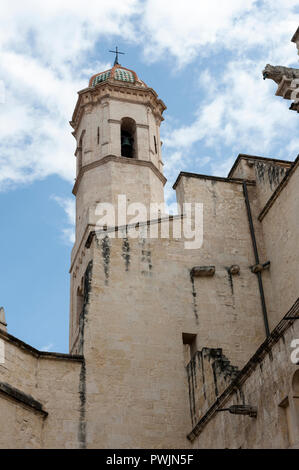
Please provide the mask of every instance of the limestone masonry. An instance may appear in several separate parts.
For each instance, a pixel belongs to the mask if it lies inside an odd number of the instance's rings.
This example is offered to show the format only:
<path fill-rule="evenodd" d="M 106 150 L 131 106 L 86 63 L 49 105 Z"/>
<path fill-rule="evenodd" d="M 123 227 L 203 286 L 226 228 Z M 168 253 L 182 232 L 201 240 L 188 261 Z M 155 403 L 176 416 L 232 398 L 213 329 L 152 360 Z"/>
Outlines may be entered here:
<path fill-rule="evenodd" d="M 299 158 L 289 161 L 239 154 L 227 178 L 181 172 L 174 185 L 179 205 L 203 203 L 203 242 L 200 248 L 186 249 L 186 236 L 177 236 L 186 218 L 186 213 L 166 219 L 160 211 L 155 224 L 159 234 L 169 227 L 169 236 L 148 237 L 149 219 L 142 216 L 130 227 L 124 226 L 117 210 L 119 195 L 125 195 L 126 205 L 138 203 L 149 209 L 152 203 L 164 203 L 164 178 L 160 136 L 160 127 L 166 107 L 155 91 L 138 78 L 135 72 L 119 65 L 117 61 L 113 67 L 92 77 L 88 87 L 80 91 L 71 124 L 76 142 L 77 173 L 73 193 L 76 197 L 76 238 L 71 257 L 71 266 L 69 354 L 40 352 L 7 333 L 4 309 L 0 309 L 0 448 L 299 448 L 299 302 L 298 298 L 299 284 Z M 299 112 L 296 93 L 298 70 L 267 65 L 263 74 L 278 84 L 278 94 L 294 101 L 291 107 Z M 99 224 L 98 206 L 109 202 L 118 214 L 115 224 Z M 292 41 L 299 43 L 298 30 Z M 137 236 L 130 236 L 133 227 Z"/>

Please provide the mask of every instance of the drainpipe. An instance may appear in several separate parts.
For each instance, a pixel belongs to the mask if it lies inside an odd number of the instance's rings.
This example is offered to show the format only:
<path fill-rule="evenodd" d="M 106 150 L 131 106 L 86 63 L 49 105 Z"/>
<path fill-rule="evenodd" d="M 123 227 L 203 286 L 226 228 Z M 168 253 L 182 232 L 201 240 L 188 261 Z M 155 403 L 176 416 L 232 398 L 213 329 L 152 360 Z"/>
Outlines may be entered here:
<path fill-rule="evenodd" d="M 254 227 L 253 223 L 252 216 L 248 194 L 247 185 L 245 181 L 243 183 L 243 191 L 245 200 L 250 231 L 253 247 L 256 265 L 260 264 L 258 250 L 256 240 Z M 256 274 L 258 278 L 258 282 L 262 308 L 265 330 L 267 338 L 270 334 L 267 311 L 264 293 L 262 278 L 262 274 L 259 270 Z"/>

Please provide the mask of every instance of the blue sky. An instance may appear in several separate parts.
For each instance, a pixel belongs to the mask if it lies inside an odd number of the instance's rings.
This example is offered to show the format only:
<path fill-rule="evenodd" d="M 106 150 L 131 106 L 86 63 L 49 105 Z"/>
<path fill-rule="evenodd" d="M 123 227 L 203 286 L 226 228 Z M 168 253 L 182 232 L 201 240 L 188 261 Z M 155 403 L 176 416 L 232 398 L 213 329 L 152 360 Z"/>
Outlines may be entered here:
<path fill-rule="evenodd" d="M 256 1 L 252 0 L 187 0 L 183 2 L 176 0 L 96 0 L 49 1 L 25 0 L 16 3 L 5 0 L 1 4 L 0 27 L 0 207 L 1 219 L 0 242 L 0 304 L 5 307 L 9 332 L 40 349 L 68 352 L 69 279 L 68 270 L 73 237 L 74 201 L 71 191 L 75 175 L 75 144 L 69 123 L 79 90 L 86 87 L 90 76 L 111 66 L 114 57 L 108 51 L 116 45 L 127 54 L 121 57 L 121 64 L 135 70 L 141 79 L 154 88 L 167 106 L 161 130 L 165 173 L 168 180 L 166 195 L 169 202 L 175 198 L 171 186 L 181 170 L 225 176 L 239 152 L 294 160 L 298 153 L 299 143 L 297 114 L 288 110 L 289 102 L 275 96 L 276 85 L 270 80 L 263 81 L 261 72 L 266 63 L 298 67 L 296 47 L 290 40 L 298 25 L 299 0 Z"/>

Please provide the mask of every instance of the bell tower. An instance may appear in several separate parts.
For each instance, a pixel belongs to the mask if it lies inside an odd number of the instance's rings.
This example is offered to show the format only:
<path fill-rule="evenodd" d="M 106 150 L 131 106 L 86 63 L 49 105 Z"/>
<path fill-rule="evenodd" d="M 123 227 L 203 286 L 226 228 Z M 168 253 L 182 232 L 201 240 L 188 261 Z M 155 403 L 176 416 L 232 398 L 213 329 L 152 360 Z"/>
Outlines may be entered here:
<path fill-rule="evenodd" d="M 78 93 L 79 97 L 72 118 L 71 125 L 74 129 L 73 134 L 77 143 L 76 151 L 77 167 L 76 178 L 73 193 L 76 197 L 76 244 L 80 241 L 87 224 L 95 224 L 93 215 L 96 205 L 100 202 L 116 204 L 118 195 L 125 194 L 128 202 L 140 202 L 147 206 L 152 202 L 162 203 L 164 199 L 163 187 L 166 181 L 163 175 L 163 166 L 161 153 L 160 130 L 163 112 L 166 108 L 163 101 L 159 99 L 155 91 L 140 80 L 135 72 L 116 63 L 112 69 L 96 74 L 90 79 L 88 88 L 82 90 Z"/>
<path fill-rule="evenodd" d="M 151 203 L 163 203 L 166 179 L 163 174 L 163 165 L 161 153 L 160 125 L 163 120 L 162 114 L 166 107 L 155 91 L 140 80 L 134 71 L 121 66 L 116 58 L 114 65 L 111 69 L 96 74 L 91 77 L 88 87 L 78 92 L 78 98 L 70 124 L 73 128 L 73 134 L 76 140 L 76 176 L 73 193 L 76 197 L 76 238 L 72 253 L 71 270 L 70 352 L 78 351 L 78 339 L 79 318 L 84 302 L 84 273 L 90 260 L 84 257 L 84 237 L 95 228 L 99 217 L 95 211 L 99 203 L 111 203 L 115 208 L 115 214 L 119 195 L 125 195 L 127 204 L 134 203 L 143 203 L 148 209 Z M 116 226 L 121 225 L 116 218 Z"/>

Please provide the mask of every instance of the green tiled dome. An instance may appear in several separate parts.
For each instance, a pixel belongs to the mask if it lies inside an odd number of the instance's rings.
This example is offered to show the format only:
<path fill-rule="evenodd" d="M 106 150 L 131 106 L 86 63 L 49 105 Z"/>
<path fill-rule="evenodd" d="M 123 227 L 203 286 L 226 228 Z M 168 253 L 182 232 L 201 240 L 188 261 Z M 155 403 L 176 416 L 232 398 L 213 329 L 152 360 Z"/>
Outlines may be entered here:
<path fill-rule="evenodd" d="M 135 81 L 134 76 L 132 72 L 121 68 L 117 68 L 114 73 L 114 79 L 117 80 L 134 83 Z"/>
<path fill-rule="evenodd" d="M 109 70 L 107 71 L 102 73 L 98 75 L 93 79 L 92 86 L 95 86 L 99 83 L 107 80 L 110 76 L 111 75 L 111 71 Z"/>
<path fill-rule="evenodd" d="M 118 64 L 116 64 L 113 68 L 95 75 L 90 79 L 89 85 L 94 87 L 100 83 L 106 81 L 110 79 L 114 80 L 138 85 L 139 86 L 147 86 L 140 80 L 139 80 L 135 72 L 123 67 Z"/>

